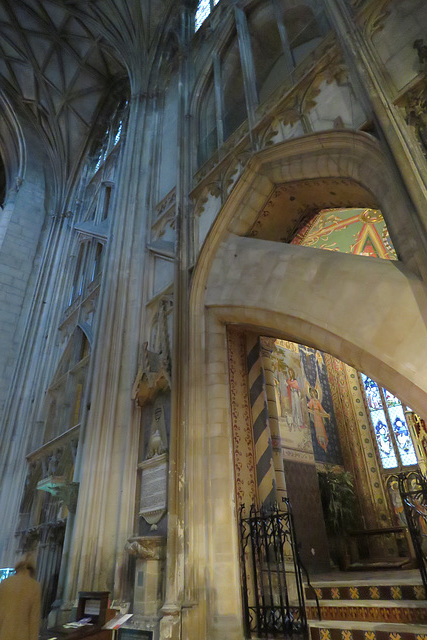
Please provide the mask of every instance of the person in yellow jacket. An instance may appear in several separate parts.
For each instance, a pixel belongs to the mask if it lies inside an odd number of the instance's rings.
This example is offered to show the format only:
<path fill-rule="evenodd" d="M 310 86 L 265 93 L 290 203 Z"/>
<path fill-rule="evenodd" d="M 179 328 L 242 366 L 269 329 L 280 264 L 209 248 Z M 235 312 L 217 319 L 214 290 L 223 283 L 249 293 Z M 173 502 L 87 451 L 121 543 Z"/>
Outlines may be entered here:
<path fill-rule="evenodd" d="M 0 583 L 0 640 L 38 640 L 40 620 L 41 598 L 41 586 L 34 578 L 35 572 L 35 566 L 31 556 L 24 556 L 15 567 L 16 573 Z"/>

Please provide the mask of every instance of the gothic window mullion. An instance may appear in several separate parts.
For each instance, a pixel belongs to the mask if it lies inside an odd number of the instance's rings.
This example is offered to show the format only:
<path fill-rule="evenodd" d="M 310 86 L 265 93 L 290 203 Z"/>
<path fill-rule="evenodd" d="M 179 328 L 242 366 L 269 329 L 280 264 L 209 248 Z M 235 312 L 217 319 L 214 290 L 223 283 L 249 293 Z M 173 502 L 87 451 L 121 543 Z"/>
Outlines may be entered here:
<path fill-rule="evenodd" d="M 401 461 L 401 467 L 408 467 L 417 465 L 418 461 L 415 450 L 405 416 L 405 410 L 401 401 L 395 396 L 383 388 L 380 389 L 384 399 L 384 404 L 391 429 L 396 451 Z"/>
<path fill-rule="evenodd" d="M 401 470 L 403 467 L 399 449 L 391 422 L 389 413 L 383 388 L 378 385 L 379 392 L 382 400 L 382 404 L 384 409 L 384 413 L 386 418 L 389 435 L 393 444 L 393 447 L 398 463 L 399 470 Z"/>
<path fill-rule="evenodd" d="M 377 450 L 380 459 L 381 467 L 384 471 L 396 470 L 398 467 L 398 461 L 395 455 L 393 444 L 389 431 L 388 423 L 384 412 L 383 401 L 381 398 L 378 385 L 364 374 L 360 372 L 360 377 L 367 407 L 367 415 L 373 431 Z"/>

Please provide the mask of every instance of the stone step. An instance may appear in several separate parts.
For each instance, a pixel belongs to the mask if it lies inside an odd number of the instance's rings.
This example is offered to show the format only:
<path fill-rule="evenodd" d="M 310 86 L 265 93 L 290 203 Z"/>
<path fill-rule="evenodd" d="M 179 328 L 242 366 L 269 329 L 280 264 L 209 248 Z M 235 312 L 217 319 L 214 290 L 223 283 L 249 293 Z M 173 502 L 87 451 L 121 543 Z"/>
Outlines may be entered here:
<path fill-rule="evenodd" d="M 427 640 L 427 626 L 404 623 L 385 623 L 358 621 L 330 621 L 310 622 L 309 626 L 310 640 Z"/>
<path fill-rule="evenodd" d="M 405 600 L 393 601 L 387 600 L 383 601 L 363 600 L 354 601 L 334 600 L 322 600 L 320 604 L 321 620 L 350 621 L 365 621 L 382 623 L 403 623 L 427 625 L 427 601 Z M 306 600 L 306 614 L 309 621 L 318 621 L 318 613 L 315 600 Z"/>
<path fill-rule="evenodd" d="M 424 587 L 421 582 L 412 581 L 411 583 L 400 581 L 393 583 L 386 579 L 378 579 L 375 580 L 371 579 L 365 582 L 361 579 L 357 580 L 342 580 L 334 582 L 312 581 L 312 586 L 316 593 L 319 600 L 332 600 L 336 601 L 345 600 L 359 601 L 357 600 L 388 601 L 413 600 L 418 601 L 427 599 Z M 305 595 L 306 599 L 314 599 L 313 589 L 311 589 L 305 584 Z"/>

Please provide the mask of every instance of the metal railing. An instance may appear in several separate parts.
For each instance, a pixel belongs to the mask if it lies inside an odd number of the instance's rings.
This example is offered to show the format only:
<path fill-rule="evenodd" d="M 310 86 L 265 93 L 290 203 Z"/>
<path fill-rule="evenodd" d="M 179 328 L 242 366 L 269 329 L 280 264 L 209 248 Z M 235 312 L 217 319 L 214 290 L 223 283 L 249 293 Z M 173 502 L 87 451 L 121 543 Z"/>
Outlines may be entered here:
<path fill-rule="evenodd" d="M 427 559 L 426 555 L 427 537 L 427 478 L 418 470 L 399 473 L 397 477 L 400 496 L 402 503 L 418 566 L 426 594 L 427 592 Z"/>
<path fill-rule="evenodd" d="M 297 544 L 292 514 L 289 503 L 286 499 L 286 511 L 279 511 L 277 506 L 268 511 L 258 510 L 252 504 L 248 517 L 244 516 L 245 504 L 240 507 L 240 529 L 243 599 L 246 637 L 250 637 L 253 632 L 259 637 L 286 637 L 295 634 L 307 635 L 307 621 L 304 600 L 302 573 L 305 573 L 309 585 L 308 575 L 301 561 Z M 320 611 L 317 594 L 315 594 L 319 617 Z"/>

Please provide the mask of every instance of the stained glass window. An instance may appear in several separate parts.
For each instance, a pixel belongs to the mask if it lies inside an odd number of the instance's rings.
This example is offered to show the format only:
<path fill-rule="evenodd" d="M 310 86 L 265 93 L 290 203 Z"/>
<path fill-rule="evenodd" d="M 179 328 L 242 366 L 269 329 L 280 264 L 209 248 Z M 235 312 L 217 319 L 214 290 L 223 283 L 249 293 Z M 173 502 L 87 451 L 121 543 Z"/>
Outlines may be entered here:
<path fill-rule="evenodd" d="M 196 11 L 195 20 L 195 30 L 197 31 L 208 16 L 210 14 L 211 8 L 210 0 L 200 0 Z"/>
<path fill-rule="evenodd" d="M 361 375 L 367 402 L 374 430 L 381 462 L 384 469 L 390 469 L 400 467 L 416 465 L 417 459 L 412 441 L 406 421 L 403 406 L 400 400 L 386 389 L 378 387 L 377 383 L 364 374 Z"/>
<path fill-rule="evenodd" d="M 121 134 L 122 133 L 123 121 L 121 120 L 120 119 L 117 131 L 114 138 L 114 146 L 116 146 L 120 140 Z"/>
<path fill-rule="evenodd" d="M 195 31 L 197 31 L 209 15 L 214 7 L 218 4 L 220 0 L 199 0 L 195 16 Z"/>
<path fill-rule="evenodd" d="M 2 568 L 4 569 L 0 569 L 0 582 L 5 579 L 14 574 L 15 572 L 16 571 L 12 568 Z"/>

